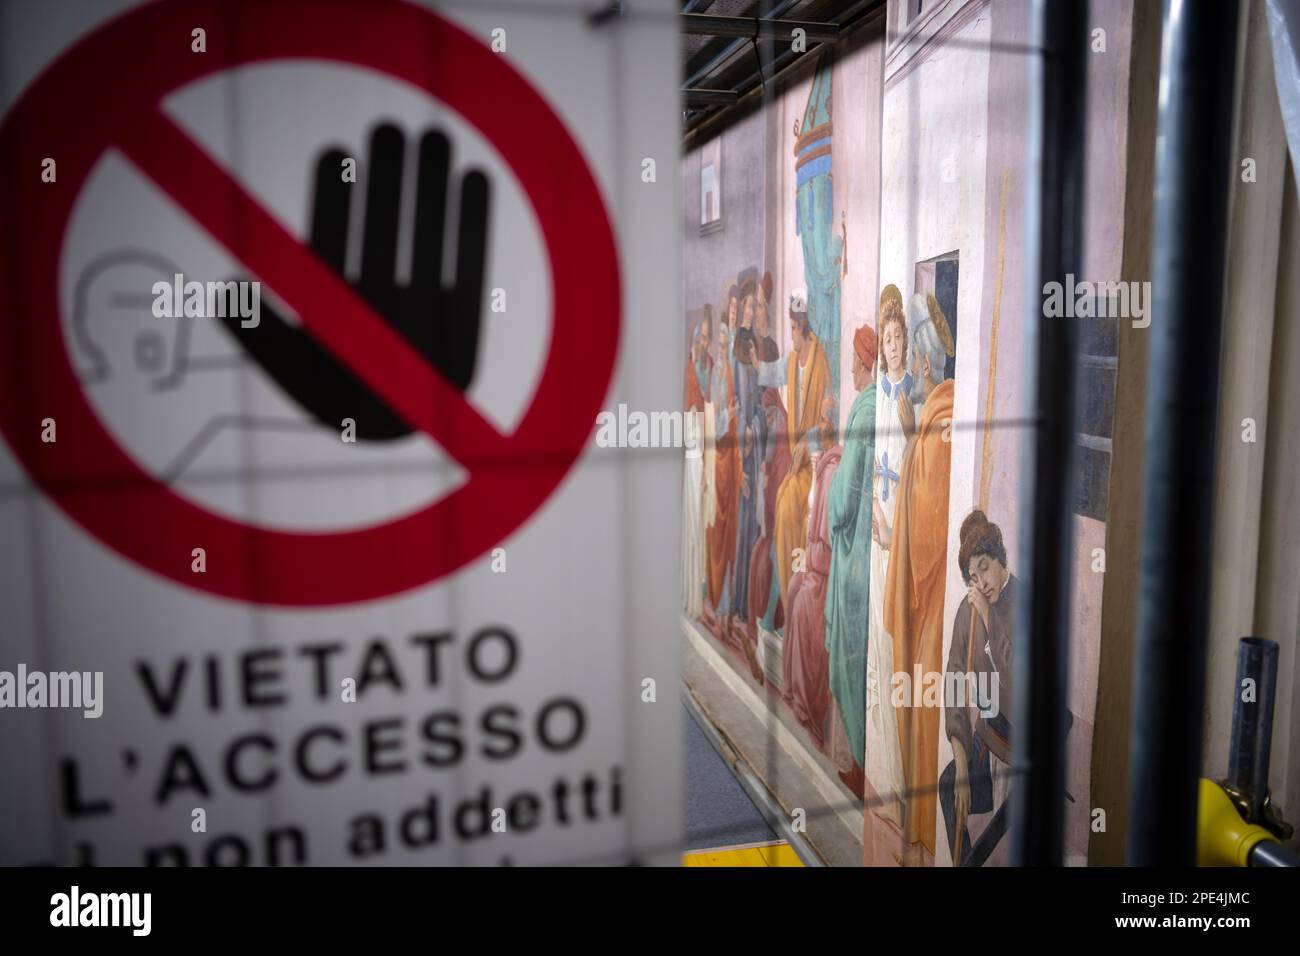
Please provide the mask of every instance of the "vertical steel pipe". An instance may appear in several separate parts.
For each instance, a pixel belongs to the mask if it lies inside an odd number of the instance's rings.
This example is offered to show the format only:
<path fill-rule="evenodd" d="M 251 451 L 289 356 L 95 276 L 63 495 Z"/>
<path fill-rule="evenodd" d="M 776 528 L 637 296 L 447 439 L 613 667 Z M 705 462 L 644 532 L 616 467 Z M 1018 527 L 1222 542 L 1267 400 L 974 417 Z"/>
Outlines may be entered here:
<path fill-rule="evenodd" d="M 1230 157 L 1239 12 L 1237 0 L 1165 0 L 1157 139 L 1152 260 L 1152 301 L 1145 446 L 1144 509 L 1130 751 L 1128 862 L 1132 865 L 1194 865 L 1198 780 L 1200 774 L 1211 563 L 1212 529 L 1227 210 L 1233 164 Z"/>
<path fill-rule="evenodd" d="M 1268 794 L 1268 778 L 1279 647 L 1276 642 L 1247 636 L 1240 641 L 1237 666 L 1227 784 L 1249 800 L 1248 823 L 1262 823 L 1264 801 Z"/>
<path fill-rule="evenodd" d="M 1035 427 L 1021 485 L 1026 510 L 1019 560 L 1021 586 L 1014 677 L 1011 819 L 1012 859 L 1018 865 L 1061 865 L 1063 849 L 1067 667 L 1071 591 L 1078 334 L 1074 318 L 1045 318 L 1043 298 L 1047 282 L 1066 284 L 1066 275 L 1082 272 L 1083 200 L 1087 78 L 1088 4 L 1036 1 L 1034 5 L 1034 44 L 1042 53 L 1031 60 L 1028 211 L 1031 235 L 1037 222 L 1038 254 L 1030 263 L 1027 327 Z"/>

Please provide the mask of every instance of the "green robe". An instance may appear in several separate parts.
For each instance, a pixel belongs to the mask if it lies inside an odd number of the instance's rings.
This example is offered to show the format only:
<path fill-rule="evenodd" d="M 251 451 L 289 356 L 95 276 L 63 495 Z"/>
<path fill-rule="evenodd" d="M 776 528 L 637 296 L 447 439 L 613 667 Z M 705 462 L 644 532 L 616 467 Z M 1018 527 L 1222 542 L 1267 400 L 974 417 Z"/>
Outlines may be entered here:
<path fill-rule="evenodd" d="M 832 554 L 827 586 L 825 644 L 829 659 L 829 684 L 857 763 L 863 765 L 865 752 L 866 660 L 872 530 L 871 479 L 874 456 L 874 432 L 877 388 L 874 382 L 857 395 L 849 414 L 842 459 L 832 480 L 827 503 Z"/>

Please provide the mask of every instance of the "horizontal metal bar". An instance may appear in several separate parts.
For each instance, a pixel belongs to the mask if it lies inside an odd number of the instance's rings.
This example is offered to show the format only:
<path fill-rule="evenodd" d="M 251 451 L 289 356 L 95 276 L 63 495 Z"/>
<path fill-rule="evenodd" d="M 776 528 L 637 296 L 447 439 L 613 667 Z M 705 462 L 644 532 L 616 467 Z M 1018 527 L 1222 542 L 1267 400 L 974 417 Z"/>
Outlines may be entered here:
<path fill-rule="evenodd" d="M 1279 843 L 1268 840 L 1261 840 L 1251 851 L 1248 858 L 1248 862 L 1251 867 L 1300 867 L 1300 856 Z"/>
<path fill-rule="evenodd" d="M 745 44 L 743 39 L 738 39 L 726 44 L 723 48 L 686 79 L 684 86 L 690 87 L 702 81 L 715 70 L 719 68 L 730 60 Z M 795 0 L 781 0 L 770 12 L 771 18 L 778 18 L 795 4 Z"/>
<path fill-rule="evenodd" d="M 1085 354 L 1080 354 L 1080 365 L 1083 367 L 1117 370 L 1118 366 L 1118 361 L 1117 356 L 1108 356 Z"/>
<path fill-rule="evenodd" d="M 1086 448 L 1107 453 L 1112 453 L 1112 439 L 1092 435 L 1085 433 L 1079 433 L 1077 436 L 1077 444 Z"/>
<path fill-rule="evenodd" d="M 820 22 L 748 17 L 720 16 L 706 14 L 684 13 L 680 15 L 684 33 L 697 35 L 791 39 L 795 30 L 803 30 L 807 42 L 834 42 L 839 39 L 840 29 L 837 24 Z"/>
<path fill-rule="evenodd" d="M 694 106 L 725 106 L 734 104 L 740 97 L 739 91 L 728 89 L 709 89 L 687 88 L 682 90 L 685 105 L 689 107 Z"/>

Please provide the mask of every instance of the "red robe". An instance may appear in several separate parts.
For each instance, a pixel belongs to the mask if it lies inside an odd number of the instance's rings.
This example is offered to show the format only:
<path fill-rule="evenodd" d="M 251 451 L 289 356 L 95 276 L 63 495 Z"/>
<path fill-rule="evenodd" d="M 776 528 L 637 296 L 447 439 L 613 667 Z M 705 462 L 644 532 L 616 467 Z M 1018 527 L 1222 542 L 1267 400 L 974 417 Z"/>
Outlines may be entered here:
<path fill-rule="evenodd" d="M 842 446 L 837 446 L 821 456 L 817 464 L 810 526 L 807 542 L 806 570 L 795 573 L 790 582 L 790 603 L 783 655 L 783 693 L 800 723 L 808 732 L 817 748 L 824 749 L 831 697 L 829 686 L 829 658 L 825 644 L 825 624 L 826 588 L 832 550 L 829 527 L 827 501 L 832 478 L 842 456 Z"/>
<path fill-rule="evenodd" d="M 737 422 L 734 414 L 729 420 L 727 432 L 715 438 L 716 445 L 714 485 L 717 506 L 714 519 L 707 532 L 707 577 L 709 602 L 716 608 L 721 598 L 723 590 L 735 558 L 736 528 L 738 517 L 741 456 L 737 435 Z M 729 404 L 734 396 L 734 383 L 729 362 L 723 361 L 722 366 L 726 384 L 725 399 Z"/>
<path fill-rule="evenodd" d="M 684 411 L 703 411 L 705 404 L 705 396 L 699 384 L 694 362 L 688 357 L 685 373 L 684 400 Z"/>

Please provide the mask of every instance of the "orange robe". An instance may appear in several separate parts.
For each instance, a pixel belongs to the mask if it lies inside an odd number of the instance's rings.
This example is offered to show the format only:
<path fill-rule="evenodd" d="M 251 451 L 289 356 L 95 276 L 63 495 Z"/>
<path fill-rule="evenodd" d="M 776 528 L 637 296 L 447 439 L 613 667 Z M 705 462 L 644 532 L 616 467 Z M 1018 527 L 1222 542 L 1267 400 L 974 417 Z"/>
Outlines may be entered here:
<path fill-rule="evenodd" d="M 808 501 L 813 475 L 810 459 L 805 455 L 801 466 L 790 470 L 777 492 L 774 536 L 775 540 L 775 555 L 782 599 L 788 612 L 790 605 L 788 589 L 793 572 L 792 566 L 794 549 L 806 547 L 808 528 Z M 826 358 L 820 342 L 814 336 L 806 365 L 800 371 L 797 352 L 791 352 L 788 361 L 785 394 L 786 407 L 789 415 L 788 443 L 792 455 L 803 436 L 821 426 L 821 406 L 831 390 L 831 378 Z"/>
<path fill-rule="evenodd" d="M 943 435 L 952 418 L 954 386 L 950 379 L 934 387 L 921 410 L 915 439 L 908 449 L 901 468 L 885 595 L 884 624 L 892 638 L 894 671 L 906 673 L 914 683 L 918 664 L 922 676 L 942 671 L 943 616 L 946 574 L 951 437 Z M 907 799 L 904 839 L 907 844 L 920 842 L 934 854 L 935 842 L 940 708 L 899 706 L 895 709 Z"/>
<path fill-rule="evenodd" d="M 714 485 L 716 501 L 715 517 L 707 532 L 707 581 L 709 602 L 716 610 L 735 559 L 736 529 L 738 517 L 741 462 L 736 416 L 730 417 L 726 433 L 715 437 L 716 448 L 714 472 Z M 721 364 L 726 384 L 725 401 L 730 403 L 734 397 L 734 385 L 730 363 L 722 359 Z"/>

